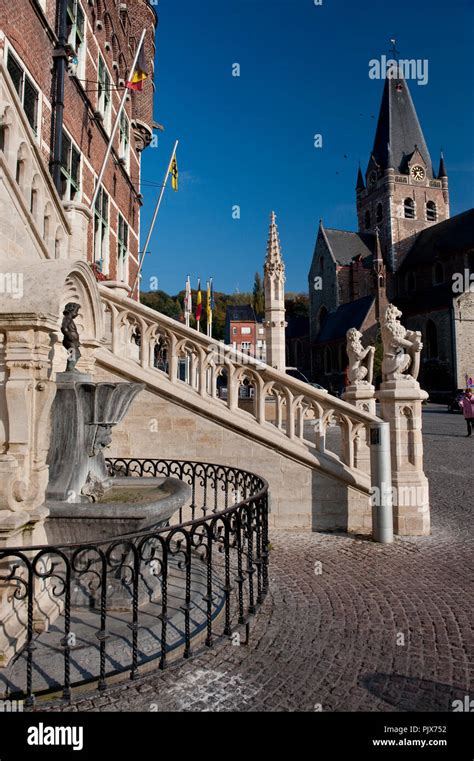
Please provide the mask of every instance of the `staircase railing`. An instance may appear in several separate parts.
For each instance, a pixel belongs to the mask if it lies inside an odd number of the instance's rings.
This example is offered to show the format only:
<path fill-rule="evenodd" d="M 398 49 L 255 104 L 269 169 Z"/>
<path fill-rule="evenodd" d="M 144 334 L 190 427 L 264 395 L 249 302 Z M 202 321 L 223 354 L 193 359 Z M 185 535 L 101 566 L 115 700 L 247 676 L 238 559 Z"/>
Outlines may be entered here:
<path fill-rule="evenodd" d="M 319 457 L 327 458 L 344 466 L 357 476 L 354 485 L 368 490 L 371 484 L 368 476 L 370 459 L 368 455 L 369 429 L 382 423 L 379 418 L 308 384 L 291 377 L 253 358 L 147 307 L 115 293 L 108 287 L 101 285 L 100 289 L 105 313 L 106 335 L 105 344 L 115 357 L 132 361 L 143 370 L 155 373 L 185 393 L 191 392 L 197 399 L 211 401 L 241 418 L 245 418 L 288 442 L 301 445 Z M 245 400 L 241 399 L 239 391 L 244 386 L 252 390 Z"/>

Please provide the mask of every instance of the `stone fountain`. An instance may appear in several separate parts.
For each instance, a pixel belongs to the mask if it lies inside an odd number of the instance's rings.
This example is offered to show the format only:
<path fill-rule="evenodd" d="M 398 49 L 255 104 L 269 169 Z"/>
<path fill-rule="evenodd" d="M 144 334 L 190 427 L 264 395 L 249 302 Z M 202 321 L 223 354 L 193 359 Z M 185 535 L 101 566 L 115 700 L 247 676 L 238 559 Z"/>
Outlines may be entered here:
<path fill-rule="evenodd" d="M 52 406 L 51 441 L 48 459 L 50 474 L 45 503 L 50 512 L 45 527 L 49 543 L 53 545 L 82 544 L 103 540 L 112 540 L 120 536 L 145 530 L 150 532 L 168 524 L 171 518 L 190 499 L 191 491 L 190 486 L 175 478 L 129 477 L 109 476 L 103 452 L 111 443 L 113 427 L 123 420 L 132 402 L 145 385 L 131 382 L 93 382 L 91 376 L 78 372 L 75 367 L 80 356 L 79 339 L 74 321 L 79 309 L 78 304 L 68 304 L 65 308 L 62 329 L 64 337 L 63 343 L 69 354 L 66 371 L 56 375 L 57 392 Z M 129 592 L 118 582 L 113 596 L 119 608 L 129 601 Z M 80 604 L 81 591 L 75 604 Z M 84 599 L 82 604 L 90 604 L 90 600 Z"/>

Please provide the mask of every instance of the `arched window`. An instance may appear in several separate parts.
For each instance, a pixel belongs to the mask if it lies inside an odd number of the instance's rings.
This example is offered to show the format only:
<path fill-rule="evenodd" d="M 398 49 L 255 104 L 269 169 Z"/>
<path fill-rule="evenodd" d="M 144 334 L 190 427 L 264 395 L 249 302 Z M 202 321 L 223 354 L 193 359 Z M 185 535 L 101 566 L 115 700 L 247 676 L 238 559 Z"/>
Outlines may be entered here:
<path fill-rule="evenodd" d="M 431 201 L 428 201 L 426 205 L 426 217 L 427 221 L 437 221 L 437 208 L 435 202 Z"/>
<path fill-rule="evenodd" d="M 435 324 L 432 320 L 428 320 L 426 327 L 426 352 L 428 358 L 438 358 L 438 342 L 437 329 Z"/>
<path fill-rule="evenodd" d="M 371 217 L 370 212 L 368 209 L 365 213 L 365 229 L 370 229 L 371 225 Z"/>
<path fill-rule="evenodd" d="M 415 219 L 415 207 L 414 200 L 411 198 L 406 198 L 404 202 L 404 215 L 406 219 Z"/>
<path fill-rule="evenodd" d="M 26 171 L 26 147 L 23 142 L 17 152 L 16 171 L 16 181 L 22 190 L 24 188 Z"/>
<path fill-rule="evenodd" d="M 442 284 L 444 281 L 444 271 L 443 264 L 439 261 L 435 263 L 434 268 L 434 283 L 437 284 Z"/>
<path fill-rule="evenodd" d="M 383 219 L 383 207 L 381 203 L 380 202 L 377 206 L 376 213 L 376 219 L 377 223 L 381 223 Z"/>
<path fill-rule="evenodd" d="M 323 326 L 327 318 L 328 312 L 329 311 L 325 308 L 327 307 L 322 306 L 319 312 L 319 328 L 320 330 Z"/>
<path fill-rule="evenodd" d="M 331 351 L 329 347 L 325 347 L 324 352 L 324 370 L 326 374 L 328 374 L 332 372 L 332 360 Z"/>
<path fill-rule="evenodd" d="M 407 293 L 413 293 L 416 289 L 416 277 L 414 272 L 411 271 L 406 274 L 405 282 Z"/>
<path fill-rule="evenodd" d="M 32 182 L 31 186 L 30 195 L 30 211 L 33 217 L 37 220 L 38 214 L 39 188 L 39 182 L 38 177 L 36 174 Z"/>

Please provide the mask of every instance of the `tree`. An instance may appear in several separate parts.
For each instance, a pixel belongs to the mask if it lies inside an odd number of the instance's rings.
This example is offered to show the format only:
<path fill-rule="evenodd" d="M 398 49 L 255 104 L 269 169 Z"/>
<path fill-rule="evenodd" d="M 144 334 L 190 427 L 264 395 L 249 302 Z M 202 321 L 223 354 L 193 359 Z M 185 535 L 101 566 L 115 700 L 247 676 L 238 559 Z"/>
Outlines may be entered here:
<path fill-rule="evenodd" d="M 252 304 L 257 318 L 264 316 L 265 310 L 265 297 L 264 290 L 261 277 L 258 271 L 255 273 L 255 277 L 253 291 Z"/>

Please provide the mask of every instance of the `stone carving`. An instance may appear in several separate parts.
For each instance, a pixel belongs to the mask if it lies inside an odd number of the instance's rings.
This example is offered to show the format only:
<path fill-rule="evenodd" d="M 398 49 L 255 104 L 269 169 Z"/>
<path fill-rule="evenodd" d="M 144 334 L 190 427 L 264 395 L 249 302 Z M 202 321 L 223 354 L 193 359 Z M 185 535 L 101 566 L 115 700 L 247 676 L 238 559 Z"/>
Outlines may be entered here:
<path fill-rule="evenodd" d="M 346 335 L 347 343 L 346 348 L 349 361 L 349 370 L 348 374 L 349 384 L 353 386 L 367 386 L 372 384 L 373 374 L 375 347 L 371 346 L 364 348 L 361 341 L 362 335 L 356 328 L 352 328 L 347 331 Z"/>
<path fill-rule="evenodd" d="M 409 331 L 401 325 L 400 320 L 402 313 L 392 304 L 388 304 L 382 322 L 382 338 L 384 353 L 382 368 L 383 381 L 416 380 L 419 372 L 420 354 L 423 347 L 420 331 Z"/>
<path fill-rule="evenodd" d="M 75 372 L 76 365 L 81 356 L 79 334 L 74 320 L 77 316 L 80 309 L 80 305 L 71 301 L 65 306 L 63 314 L 63 319 L 61 327 L 61 331 L 63 334 L 63 345 L 68 352 L 68 356 L 66 372 Z"/>
<path fill-rule="evenodd" d="M 93 423 L 92 425 L 95 430 L 93 430 L 92 442 L 89 453 L 89 457 L 94 457 L 104 449 L 110 447 L 112 440 L 112 430 L 113 424 L 105 423 Z"/>
<path fill-rule="evenodd" d="M 93 502 L 100 501 L 106 492 L 106 489 L 103 480 L 93 473 L 89 472 L 86 482 L 83 487 L 81 491 L 81 495 L 89 498 Z"/>

